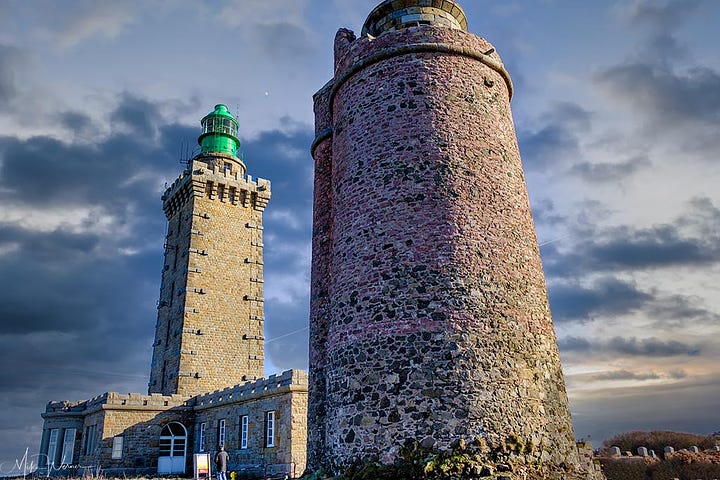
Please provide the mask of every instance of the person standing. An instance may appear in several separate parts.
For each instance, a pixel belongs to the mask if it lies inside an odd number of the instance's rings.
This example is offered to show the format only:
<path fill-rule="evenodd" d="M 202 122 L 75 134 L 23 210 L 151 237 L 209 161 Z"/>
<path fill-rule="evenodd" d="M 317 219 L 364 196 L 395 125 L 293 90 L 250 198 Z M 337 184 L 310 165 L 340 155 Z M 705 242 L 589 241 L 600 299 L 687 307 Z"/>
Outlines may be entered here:
<path fill-rule="evenodd" d="M 215 461 L 217 477 L 217 480 L 227 480 L 227 466 L 229 458 L 228 453 L 224 449 L 224 445 L 219 445 L 219 451 L 215 457 Z"/>

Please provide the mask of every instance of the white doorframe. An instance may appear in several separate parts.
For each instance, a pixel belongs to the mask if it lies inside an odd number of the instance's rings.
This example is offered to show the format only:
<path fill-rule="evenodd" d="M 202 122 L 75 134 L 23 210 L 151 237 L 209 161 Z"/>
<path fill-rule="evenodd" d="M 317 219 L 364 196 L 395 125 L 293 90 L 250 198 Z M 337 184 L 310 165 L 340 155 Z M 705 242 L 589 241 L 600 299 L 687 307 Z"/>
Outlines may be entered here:
<path fill-rule="evenodd" d="M 160 438 L 160 454 L 158 458 L 158 474 L 184 474 L 186 469 L 187 449 L 187 429 L 180 423 L 176 422 L 172 422 L 163 427 Z"/>

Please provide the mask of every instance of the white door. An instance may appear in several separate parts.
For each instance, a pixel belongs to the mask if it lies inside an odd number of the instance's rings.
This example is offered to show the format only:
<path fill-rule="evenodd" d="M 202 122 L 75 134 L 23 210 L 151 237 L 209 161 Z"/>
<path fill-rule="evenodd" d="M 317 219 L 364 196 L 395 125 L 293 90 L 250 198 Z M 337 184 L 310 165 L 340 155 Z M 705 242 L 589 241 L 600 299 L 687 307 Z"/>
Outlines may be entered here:
<path fill-rule="evenodd" d="M 187 441 L 187 433 L 185 427 L 179 423 L 170 423 L 164 427 L 161 433 L 159 448 L 160 449 L 158 461 L 158 474 L 184 474 L 186 465 Z"/>

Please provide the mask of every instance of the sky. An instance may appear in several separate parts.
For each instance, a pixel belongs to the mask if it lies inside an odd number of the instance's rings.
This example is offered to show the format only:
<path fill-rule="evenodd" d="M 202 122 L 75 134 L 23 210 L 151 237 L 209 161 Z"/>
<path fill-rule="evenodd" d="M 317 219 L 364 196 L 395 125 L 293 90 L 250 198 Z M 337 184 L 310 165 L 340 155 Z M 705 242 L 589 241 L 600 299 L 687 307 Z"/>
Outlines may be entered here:
<path fill-rule="evenodd" d="M 266 374 L 307 367 L 310 249 L 313 165 L 309 150 L 313 137 L 312 95 L 332 77 L 332 40 L 339 27 L 358 31 L 377 0 L 0 0 L 0 466 L 39 448 L 44 407 L 48 400 L 84 400 L 107 391 L 146 393 L 163 259 L 165 224 L 160 195 L 182 170 L 181 158 L 200 133 L 199 119 L 223 102 L 239 117 L 242 148 L 250 176 L 271 179 L 273 196 L 265 214 Z M 529 189 L 577 438 L 592 439 L 595 445 L 619 432 L 642 429 L 670 429 L 706 434 L 720 430 L 720 163 L 720 3 L 715 0 L 461 0 L 472 32 L 493 42 L 516 84 L 512 108 Z"/>

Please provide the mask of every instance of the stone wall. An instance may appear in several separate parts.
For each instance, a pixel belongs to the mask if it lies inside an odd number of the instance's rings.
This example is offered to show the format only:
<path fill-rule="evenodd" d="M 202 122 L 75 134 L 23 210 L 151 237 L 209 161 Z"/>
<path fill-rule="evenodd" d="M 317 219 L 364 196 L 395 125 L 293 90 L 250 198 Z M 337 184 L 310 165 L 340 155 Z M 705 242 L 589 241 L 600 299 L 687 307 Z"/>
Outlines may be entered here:
<path fill-rule="evenodd" d="M 579 464 L 533 222 L 509 104 L 513 85 L 491 43 L 459 29 L 420 26 L 358 39 L 344 29 L 336 37 L 336 71 L 329 93 L 319 92 L 315 100 L 329 102 L 314 109 L 323 128 L 313 147 L 316 165 L 316 202 L 333 213 L 327 220 L 316 212 L 314 233 L 313 290 L 311 309 L 311 373 L 311 387 L 310 398 L 323 397 L 310 408 L 310 430 L 324 432 L 310 437 L 311 468 L 340 467 L 362 459 L 391 463 L 398 459 L 402 448 L 416 443 L 434 452 L 446 449 L 457 439 L 483 438 L 491 452 L 506 449 L 508 443 L 524 445 L 512 458 L 519 465 L 547 465 L 580 469 L 566 478 L 589 478 Z"/>
<path fill-rule="evenodd" d="M 226 429 L 224 445 L 230 456 L 229 470 L 250 473 L 287 473 L 292 479 L 299 476 L 305 471 L 307 440 L 307 373 L 300 371 L 287 371 L 280 375 L 196 397 L 194 428 L 194 451 L 200 452 L 200 425 L 205 424 L 205 451 L 214 454 L 218 451 L 218 434 L 220 420 L 225 420 Z M 266 446 L 266 412 L 275 412 L 275 441 L 272 447 Z M 248 417 L 247 447 L 243 448 L 241 441 L 241 420 L 244 415 Z"/>

